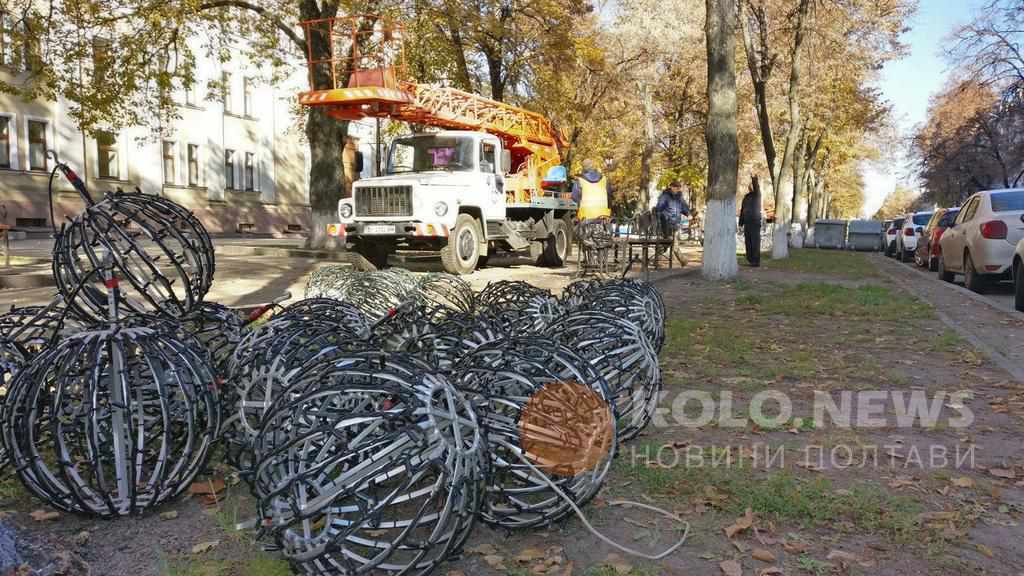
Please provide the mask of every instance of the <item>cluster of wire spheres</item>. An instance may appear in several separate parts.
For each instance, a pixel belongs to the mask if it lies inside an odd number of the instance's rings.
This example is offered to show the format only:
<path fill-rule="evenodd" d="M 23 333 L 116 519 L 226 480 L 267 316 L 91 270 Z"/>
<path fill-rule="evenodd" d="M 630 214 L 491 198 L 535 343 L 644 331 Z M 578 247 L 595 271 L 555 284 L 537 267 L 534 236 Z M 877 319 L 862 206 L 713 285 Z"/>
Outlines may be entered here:
<path fill-rule="evenodd" d="M 376 320 L 385 317 L 389 312 L 400 304 L 416 297 L 418 281 L 410 271 L 398 268 L 392 268 L 371 272 L 360 272 L 344 266 L 325 266 L 312 273 L 306 285 L 305 298 L 323 297 L 346 302 L 361 310 L 369 319 Z"/>
<path fill-rule="evenodd" d="M 196 217 L 182 207 L 164 198 L 137 193 L 113 193 L 96 203 L 88 199 L 85 211 L 63 226 L 55 240 L 52 267 L 58 289 L 76 316 L 93 321 L 105 320 L 108 301 L 108 291 L 103 282 L 110 271 L 122 279 L 119 288 L 122 298 L 119 311 L 124 315 L 147 313 L 180 318 L 200 303 L 211 286 L 214 272 L 214 253 L 208 234 Z"/>
<path fill-rule="evenodd" d="M 218 303 L 202 302 L 180 318 L 184 330 L 198 340 L 207 351 L 215 377 L 219 380 L 224 380 L 228 374 L 229 362 L 241 339 L 244 323 L 240 313 Z"/>
<path fill-rule="evenodd" d="M 483 440 L 471 406 L 447 380 L 416 359 L 405 355 L 376 352 L 350 353 L 336 349 L 311 361 L 297 372 L 292 395 L 279 398 L 262 423 L 253 445 L 256 463 L 252 486 L 265 520 L 264 524 L 298 573 L 312 575 L 341 574 L 428 574 L 466 541 L 483 501 L 486 471 Z"/>
<path fill-rule="evenodd" d="M 103 517 L 123 516 L 148 510 L 180 494 L 202 468 L 218 430 L 219 412 L 207 361 L 197 342 L 174 338 L 175 328 L 110 325 L 73 334 L 40 354 L 14 377 L 2 407 L 3 443 L 22 483 L 37 497 L 64 511 Z"/>
<path fill-rule="evenodd" d="M 609 469 L 615 450 L 615 424 L 607 382 L 591 364 L 557 341 L 537 336 L 509 338 L 481 346 L 460 361 L 455 369 L 457 386 L 473 399 L 487 437 L 491 471 L 482 518 L 488 523 L 509 528 L 526 528 L 549 524 L 571 513 L 571 503 L 556 493 L 552 485 L 558 486 L 578 506 L 587 502 L 598 492 Z M 543 396 L 561 385 L 569 386 L 568 394 Z M 535 461 L 541 475 L 532 469 L 525 458 Z M 533 439 L 534 446 L 523 445 Z"/>
<path fill-rule="evenodd" d="M 18 346 L 26 356 L 33 356 L 55 343 L 62 333 L 72 333 L 82 328 L 81 324 L 68 316 L 62 304 L 64 299 L 58 297 L 48 305 L 40 306 L 11 307 L 9 311 L 0 316 L 0 337 L 9 340 Z"/>

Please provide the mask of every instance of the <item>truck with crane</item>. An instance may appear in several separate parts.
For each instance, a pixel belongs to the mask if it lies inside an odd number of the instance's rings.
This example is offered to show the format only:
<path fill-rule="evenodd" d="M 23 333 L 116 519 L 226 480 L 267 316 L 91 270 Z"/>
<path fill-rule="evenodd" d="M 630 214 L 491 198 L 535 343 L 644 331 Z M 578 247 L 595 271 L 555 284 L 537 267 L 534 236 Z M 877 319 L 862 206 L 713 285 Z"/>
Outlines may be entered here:
<path fill-rule="evenodd" d="M 420 131 L 394 139 L 387 152 L 382 175 L 354 182 L 351 196 L 338 201 L 338 222 L 330 225 L 328 233 L 339 237 L 378 268 L 386 265 L 388 256 L 399 249 L 439 252 L 445 271 L 461 275 L 471 273 L 498 251 L 527 252 L 541 265 L 560 266 L 567 260 L 572 244 L 573 219 L 577 207 L 564 185 L 566 180 L 559 150 L 565 142 L 544 115 L 450 87 L 407 80 L 401 26 L 386 19 L 377 20 L 372 27 L 360 26 L 355 18 L 335 18 L 303 22 L 307 37 L 327 42 L 329 53 L 315 58 L 310 41 L 310 91 L 299 94 L 300 105 L 322 107 L 326 114 L 339 120 L 382 118 L 406 122 Z M 316 86 L 313 80 L 316 66 L 330 78 L 330 86 Z"/>

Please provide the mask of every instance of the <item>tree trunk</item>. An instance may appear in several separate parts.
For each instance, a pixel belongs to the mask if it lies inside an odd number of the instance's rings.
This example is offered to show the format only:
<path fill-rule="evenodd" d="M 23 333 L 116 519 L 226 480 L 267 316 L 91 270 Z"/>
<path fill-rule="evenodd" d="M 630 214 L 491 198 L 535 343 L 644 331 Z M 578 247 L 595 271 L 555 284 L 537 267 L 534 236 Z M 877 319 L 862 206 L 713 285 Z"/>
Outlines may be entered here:
<path fill-rule="evenodd" d="M 327 224 L 338 221 L 337 210 L 338 201 L 343 197 L 345 188 L 345 178 L 343 160 L 343 149 L 349 123 L 329 118 L 321 109 L 311 108 L 307 115 L 306 132 L 310 153 L 309 198 L 311 209 L 311 229 L 305 245 L 308 248 L 316 248 L 339 249 L 345 246 L 337 239 L 326 235 Z"/>
<path fill-rule="evenodd" d="M 788 238 L 792 222 L 792 206 L 794 187 L 792 168 L 798 138 L 802 130 L 799 97 L 799 89 L 802 70 L 802 46 L 804 38 L 804 27 L 811 0 L 801 0 L 796 18 L 793 47 L 791 53 L 791 66 L 788 93 L 789 116 L 790 124 L 786 137 L 783 159 L 778 171 L 779 176 L 776 188 L 775 217 L 775 226 L 772 249 L 772 259 L 788 258 Z"/>
<path fill-rule="evenodd" d="M 651 167 L 654 152 L 656 135 L 654 121 L 653 98 L 650 87 L 646 82 L 642 82 L 640 86 L 643 116 L 644 120 L 644 140 L 641 155 L 641 166 L 639 200 L 639 208 L 642 212 L 650 207 Z"/>
<path fill-rule="evenodd" d="M 798 233 L 794 235 L 792 241 L 793 247 L 802 248 L 807 234 L 807 203 L 805 183 L 806 171 L 806 162 L 808 150 L 808 143 L 806 133 L 799 138 L 793 164 L 794 191 L 793 204 L 793 212 L 795 221 L 800 227 Z"/>
<path fill-rule="evenodd" d="M 717 280 L 736 277 L 738 270 L 736 251 L 736 198 L 739 161 L 737 134 L 737 107 L 735 65 L 735 38 L 736 0 L 706 0 L 706 44 L 708 67 L 708 96 L 709 108 L 706 135 L 708 151 L 708 199 L 705 218 L 705 239 L 703 261 L 703 274 L 706 278 Z"/>

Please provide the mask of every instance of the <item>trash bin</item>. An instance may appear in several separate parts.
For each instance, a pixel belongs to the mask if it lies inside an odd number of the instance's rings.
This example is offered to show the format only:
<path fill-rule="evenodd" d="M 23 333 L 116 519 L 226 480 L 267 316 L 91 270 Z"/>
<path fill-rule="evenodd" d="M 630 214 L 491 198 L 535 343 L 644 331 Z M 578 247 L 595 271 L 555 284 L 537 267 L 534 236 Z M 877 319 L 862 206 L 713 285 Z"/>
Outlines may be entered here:
<path fill-rule="evenodd" d="M 884 232 L 880 221 L 872 220 L 855 220 L 849 222 L 847 238 L 847 248 L 851 250 L 866 251 L 877 251 L 881 247 Z"/>
<path fill-rule="evenodd" d="M 847 220 L 818 220 L 815 222 L 814 243 L 815 248 L 840 249 L 844 249 L 847 230 Z"/>

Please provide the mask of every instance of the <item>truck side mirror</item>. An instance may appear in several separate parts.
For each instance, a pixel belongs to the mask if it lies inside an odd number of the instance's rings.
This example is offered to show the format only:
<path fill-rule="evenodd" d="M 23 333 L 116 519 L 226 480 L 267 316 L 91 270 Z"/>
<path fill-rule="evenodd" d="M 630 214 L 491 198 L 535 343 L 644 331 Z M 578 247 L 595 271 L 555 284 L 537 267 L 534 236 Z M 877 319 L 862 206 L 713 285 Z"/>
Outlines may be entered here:
<path fill-rule="evenodd" d="M 364 156 L 362 152 L 357 150 L 354 155 L 354 170 L 355 174 L 362 174 L 364 167 Z"/>
<path fill-rule="evenodd" d="M 501 169 L 503 173 L 509 173 L 511 170 L 512 161 L 511 157 L 511 153 L 508 149 L 503 149 L 501 153 Z"/>

